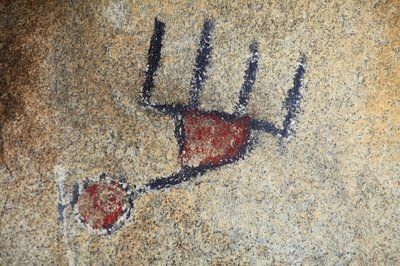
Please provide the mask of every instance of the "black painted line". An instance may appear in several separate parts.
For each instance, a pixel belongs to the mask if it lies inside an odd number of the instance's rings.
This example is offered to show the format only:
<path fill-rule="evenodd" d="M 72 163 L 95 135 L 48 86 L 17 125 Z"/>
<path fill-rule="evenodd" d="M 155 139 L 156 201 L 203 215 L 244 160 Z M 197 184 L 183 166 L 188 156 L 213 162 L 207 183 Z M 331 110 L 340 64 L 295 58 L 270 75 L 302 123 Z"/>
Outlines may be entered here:
<path fill-rule="evenodd" d="M 70 203 L 71 206 L 74 207 L 78 201 L 79 195 L 79 184 L 75 182 L 73 185 L 72 196 Z"/>
<path fill-rule="evenodd" d="M 200 98 L 204 84 L 208 76 L 206 72 L 207 68 L 211 61 L 211 54 L 212 50 L 211 43 L 211 34 L 214 24 L 209 20 L 204 22 L 203 28 L 200 39 L 199 47 L 197 51 L 197 55 L 193 77 L 190 84 L 189 99 L 189 105 L 193 107 L 198 107 Z"/>
<path fill-rule="evenodd" d="M 194 168 L 190 167 L 185 167 L 187 168 L 181 168 L 183 169 L 179 172 L 169 176 L 157 178 L 151 181 L 145 185 L 145 187 L 144 191 L 151 190 L 158 190 L 180 184 L 181 183 L 199 175 L 205 174 L 206 170 L 206 169 L 199 167 Z"/>
<path fill-rule="evenodd" d="M 256 42 L 253 42 L 250 46 L 251 55 L 249 59 L 247 61 L 247 67 L 245 71 L 244 80 L 244 82 L 241 88 L 239 95 L 239 100 L 237 104 L 235 109 L 235 113 L 238 115 L 244 114 L 252 91 L 253 86 L 255 82 L 259 56 L 258 51 L 258 47 Z"/>
<path fill-rule="evenodd" d="M 57 206 L 58 212 L 59 213 L 58 220 L 59 222 L 63 222 L 64 218 L 64 211 L 67 206 L 68 205 L 64 205 L 60 203 L 59 202 Z"/>
<path fill-rule="evenodd" d="M 264 131 L 265 132 L 270 133 L 275 136 L 276 136 L 280 133 L 281 133 L 279 129 L 272 123 L 265 120 L 262 120 L 252 119 L 250 126 L 252 130 L 260 131 Z"/>
<path fill-rule="evenodd" d="M 149 106 L 153 109 L 154 109 L 160 112 L 172 115 L 174 115 L 187 109 L 187 107 L 186 105 L 174 104 L 150 104 Z"/>
<path fill-rule="evenodd" d="M 179 148 L 179 155 L 181 155 L 183 151 L 185 142 L 185 136 L 184 123 L 181 111 L 180 113 L 175 115 L 175 137 L 176 137 Z"/>
<path fill-rule="evenodd" d="M 147 65 L 145 73 L 145 78 L 142 89 L 140 102 L 145 106 L 150 105 L 151 91 L 154 86 L 154 77 L 159 66 L 161 55 L 162 43 L 163 37 L 165 33 L 165 23 L 162 22 L 155 18 L 153 34 L 150 42 L 150 46 L 148 52 L 147 61 Z"/>
<path fill-rule="evenodd" d="M 213 110 L 209 110 L 199 109 L 192 107 L 188 105 L 174 104 L 150 104 L 149 106 L 153 109 L 154 109 L 160 112 L 175 116 L 189 110 L 196 110 L 197 113 L 201 115 L 201 114 L 216 115 L 221 117 L 226 121 L 234 121 L 238 119 L 240 117 L 236 114 L 234 114 L 221 111 Z"/>
<path fill-rule="evenodd" d="M 209 171 L 215 170 L 225 165 L 230 164 L 244 157 L 252 149 L 253 143 L 250 137 L 247 142 L 243 146 L 235 157 L 223 160 L 222 160 L 217 164 L 206 164 L 195 167 L 185 166 L 180 171 L 169 176 L 156 178 L 150 181 L 142 188 L 137 190 L 135 194 L 139 195 L 148 191 L 153 190 L 159 190 L 177 185 L 183 182 L 188 181 L 199 176 L 200 176 Z"/>
<path fill-rule="evenodd" d="M 303 85 L 303 78 L 305 70 L 304 66 L 305 64 L 305 58 L 306 57 L 302 56 L 298 63 L 298 64 L 293 80 L 293 87 L 288 91 L 288 95 L 284 102 L 284 106 L 287 111 L 287 113 L 283 122 L 283 129 L 281 130 L 281 134 L 283 138 L 287 138 L 289 136 L 294 133 L 293 123 L 296 117 L 300 110 L 300 101 L 302 97 L 301 93 L 301 89 Z"/>

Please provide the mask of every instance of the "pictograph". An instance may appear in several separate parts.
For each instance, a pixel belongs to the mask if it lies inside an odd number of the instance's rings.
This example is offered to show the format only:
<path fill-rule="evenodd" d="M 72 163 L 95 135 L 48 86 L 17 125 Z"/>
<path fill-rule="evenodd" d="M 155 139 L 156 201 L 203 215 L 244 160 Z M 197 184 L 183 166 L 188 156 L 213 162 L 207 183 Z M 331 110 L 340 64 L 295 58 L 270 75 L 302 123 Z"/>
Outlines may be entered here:
<path fill-rule="evenodd" d="M 205 110 L 200 107 L 201 97 L 204 85 L 208 77 L 207 71 L 212 59 L 212 32 L 215 25 L 211 20 L 205 21 L 202 29 L 193 72 L 193 76 L 190 83 L 188 103 L 186 105 L 157 103 L 152 101 L 152 92 L 155 87 L 154 78 L 157 74 L 160 62 L 166 25 L 156 18 L 148 52 L 144 81 L 139 100 L 140 105 L 144 108 L 158 111 L 173 118 L 175 122 L 175 134 L 179 149 L 179 159 L 181 170 L 168 176 L 154 178 L 142 187 L 133 191 L 129 187 L 123 180 L 116 180 L 109 175 L 104 174 L 93 180 L 86 180 L 74 186 L 72 200 L 60 207 L 62 211 L 66 204 L 70 204 L 79 220 L 88 228 L 100 234 L 109 234 L 121 227 L 124 222 L 134 211 L 134 201 L 143 194 L 155 190 L 159 190 L 185 182 L 224 165 L 233 163 L 249 153 L 254 143 L 251 137 L 253 131 L 269 133 L 281 140 L 286 139 L 294 133 L 293 125 L 299 112 L 302 88 L 304 87 L 303 77 L 305 72 L 305 56 L 300 57 L 293 79 L 293 86 L 288 90 L 288 94 L 283 104 L 286 112 L 281 129 L 269 121 L 258 119 L 247 113 L 246 110 L 255 81 L 259 58 L 258 46 L 256 42 L 249 44 L 250 55 L 247 60 L 243 83 L 241 87 L 234 113 L 229 113 L 213 110 Z"/>

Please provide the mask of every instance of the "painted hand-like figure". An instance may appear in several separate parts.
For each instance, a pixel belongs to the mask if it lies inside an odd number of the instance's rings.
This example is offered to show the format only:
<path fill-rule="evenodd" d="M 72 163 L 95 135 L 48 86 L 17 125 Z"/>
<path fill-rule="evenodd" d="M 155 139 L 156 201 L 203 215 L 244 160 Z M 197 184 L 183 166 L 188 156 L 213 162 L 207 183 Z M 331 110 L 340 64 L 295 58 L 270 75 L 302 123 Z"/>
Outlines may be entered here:
<path fill-rule="evenodd" d="M 155 178 L 134 192 L 130 191 L 126 185 L 105 175 L 101 176 L 97 181 L 86 181 L 80 188 L 76 187 L 71 204 L 76 208 L 80 220 L 86 225 L 98 232 L 105 232 L 110 233 L 119 227 L 123 220 L 128 217 L 133 206 L 133 200 L 148 191 L 157 190 L 176 185 L 223 165 L 234 162 L 249 151 L 251 147 L 250 134 L 253 130 L 267 132 L 281 139 L 285 139 L 293 133 L 292 124 L 299 110 L 300 92 L 303 82 L 305 58 L 300 58 L 294 77 L 294 83 L 284 102 L 284 106 L 287 111 L 282 128 L 278 128 L 268 121 L 256 119 L 245 113 L 256 75 L 259 56 L 257 45 L 254 41 L 250 46 L 251 55 L 247 62 L 247 68 L 244 75 L 244 81 L 240 91 L 239 98 L 233 114 L 223 112 L 202 110 L 199 106 L 199 102 L 203 87 L 207 77 L 206 69 L 211 60 L 211 32 L 214 26 L 211 21 L 206 21 L 202 31 L 189 93 L 189 101 L 187 105 L 152 103 L 151 94 L 154 87 L 154 77 L 159 66 L 163 38 L 165 31 L 165 24 L 155 18 L 154 30 L 148 53 L 148 61 L 145 78 L 140 97 L 140 104 L 146 108 L 151 108 L 174 117 L 176 126 L 175 133 L 179 146 L 179 158 L 182 169 L 178 172 L 166 177 Z"/>

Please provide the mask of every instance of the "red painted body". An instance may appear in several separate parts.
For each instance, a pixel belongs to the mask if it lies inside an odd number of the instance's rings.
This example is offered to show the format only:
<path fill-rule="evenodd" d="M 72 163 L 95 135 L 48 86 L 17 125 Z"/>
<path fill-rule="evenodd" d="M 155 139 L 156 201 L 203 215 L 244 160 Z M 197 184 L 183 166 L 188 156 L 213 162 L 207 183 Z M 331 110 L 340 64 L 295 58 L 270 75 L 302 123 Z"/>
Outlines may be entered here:
<path fill-rule="evenodd" d="M 232 119 L 228 119 L 217 113 L 205 113 L 195 109 L 191 109 L 182 112 L 184 133 L 183 148 L 180 158 L 182 165 L 194 167 L 205 165 L 219 165 L 224 161 L 231 159 L 236 158 L 245 146 L 249 138 L 250 132 L 249 127 L 251 119 L 248 115 Z"/>

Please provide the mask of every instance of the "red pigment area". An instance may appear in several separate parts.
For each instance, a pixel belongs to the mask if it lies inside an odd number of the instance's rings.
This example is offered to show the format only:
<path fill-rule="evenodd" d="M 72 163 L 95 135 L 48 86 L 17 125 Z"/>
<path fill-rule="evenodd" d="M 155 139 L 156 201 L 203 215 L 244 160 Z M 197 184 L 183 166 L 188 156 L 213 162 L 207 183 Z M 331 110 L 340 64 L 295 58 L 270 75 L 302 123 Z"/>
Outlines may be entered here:
<path fill-rule="evenodd" d="M 78 205 L 78 209 L 84 223 L 89 225 L 95 229 L 107 228 L 113 225 L 123 213 L 123 209 L 126 193 L 118 184 L 112 183 L 107 183 L 101 180 L 87 186 L 79 197 Z"/>
<path fill-rule="evenodd" d="M 249 126 L 251 119 L 249 116 L 243 116 L 233 120 L 224 120 L 222 116 L 215 114 L 202 113 L 197 110 L 189 110 L 182 113 L 183 118 L 184 130 L 185 135 L 184 140 L 183 150 L 180 156 L 181 161 L 183 165 L 193 166 L 206 165 L 218 165 L 222 161 L 236 157 L 244 146 L 249 137 Z"/>

